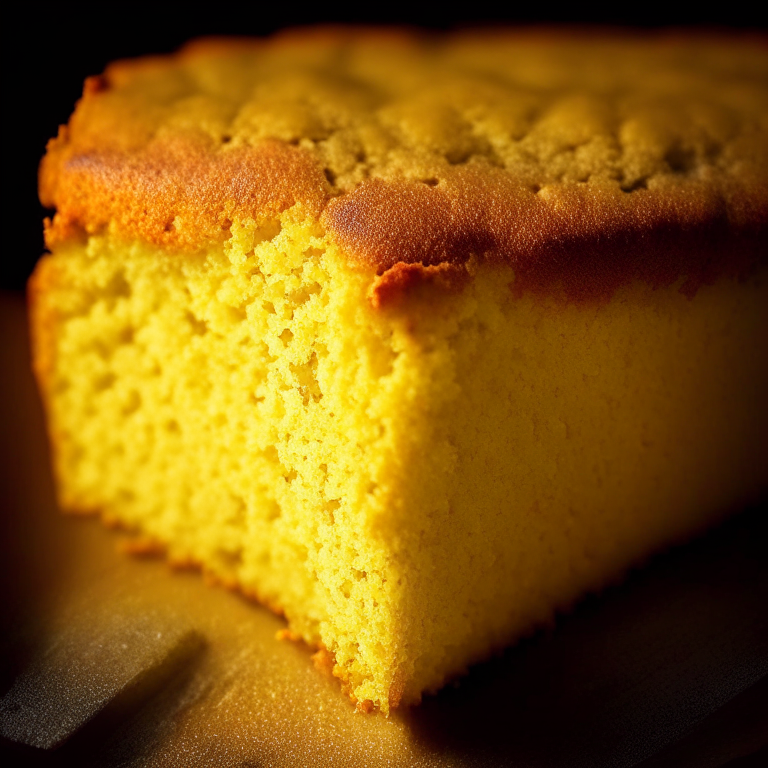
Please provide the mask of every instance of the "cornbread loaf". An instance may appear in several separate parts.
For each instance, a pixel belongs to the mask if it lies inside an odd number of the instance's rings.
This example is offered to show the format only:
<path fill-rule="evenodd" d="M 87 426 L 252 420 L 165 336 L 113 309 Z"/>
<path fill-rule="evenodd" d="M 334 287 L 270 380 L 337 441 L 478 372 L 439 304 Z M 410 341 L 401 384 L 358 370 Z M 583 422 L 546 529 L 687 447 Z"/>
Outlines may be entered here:
<path fill-rule="evenodd" d="M 361 710 L 409 704 L 625 571 L 653 552 L 694 533 L 766 491 L 768 438 L 768 49 L 765 39 L 733 35 L 542 31 L 478 31 L 439 36 L 384 30 L 323 29 L 285 33 L 271 40 L 195 41 L 176 55 L 116 63 L 89 81 L 68 126 L 49 145 L 40 173 L 41 200 L 56 213 L 45 225 L 48 249 L 30 281 L 34 364 L 48 415 L 61 504 L 66 511 L 98 513 L 165 547 L 172 561 L 192 562 L 286 616 L 289 635 L 311 644 Z"/>

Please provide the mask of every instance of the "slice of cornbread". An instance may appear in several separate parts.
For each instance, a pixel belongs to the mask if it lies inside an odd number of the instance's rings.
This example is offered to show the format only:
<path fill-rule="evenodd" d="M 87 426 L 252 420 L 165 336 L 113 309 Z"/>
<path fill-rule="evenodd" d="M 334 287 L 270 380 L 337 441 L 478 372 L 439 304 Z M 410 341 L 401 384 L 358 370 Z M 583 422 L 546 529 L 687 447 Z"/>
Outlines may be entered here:
<path fill-rule="evenodd" d="M 768 239 L 768 51 L 764 39 L 548 32 L 476 32 L 437 38 L 388 31 L 326 30 L 287 34 L 269 41 L 196 42 L 174 56 L 119 63 L 89 82 L 69 125 L 51 142 L 41 168 L 41 198 L 57 212 L 46 228 L 48 248 L 29 285 L 36 369 L 48 414 L 61 502 L 70 512 L 99 512 L 164 545 L 173 560 L 192 561 L 286 615 L 291 634 L 314 645 L 363 710 L 411 703 L 592 590 L 600 588 L 656 549 L 689 535 L 766 490 L 768 438 Z"/>

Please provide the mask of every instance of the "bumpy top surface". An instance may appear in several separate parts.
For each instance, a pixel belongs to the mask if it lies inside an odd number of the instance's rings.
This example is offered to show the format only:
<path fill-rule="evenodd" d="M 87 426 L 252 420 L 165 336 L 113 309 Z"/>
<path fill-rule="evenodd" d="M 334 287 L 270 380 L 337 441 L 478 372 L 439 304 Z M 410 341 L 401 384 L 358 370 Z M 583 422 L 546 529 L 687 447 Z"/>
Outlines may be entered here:
<path fill-rule="evenodd" d="M 395 275 L 394 284 L 407 283 L 413 271 L 462 265 L 472 256 L 512 263 L 518 288 L 541 290 L 557 284 L 574 298 L 611 293 L 619 284 L 639 278 L 661 286 L 684 277 L 687 291 L 724 273 L 745 271 L 768 252 L 768 45 L 764 39 L 721 35 L 533 30 L 481 31 L 442 36 L 387 30 L 322 29 L 295 31 L 267 40 L 197 41 L 173 56 L 115 63 L 102 77 L 90 79 L 69 125 L 51 142 L 41 168 L 41 200 L 58 211 L 48 231 L 49 244 L 110 225 L 116 233 L 139 237 L 183 251 L 226 237 L 232 218 L 273 216 L 298 203 L 321 222 L 351 260 Z"/>

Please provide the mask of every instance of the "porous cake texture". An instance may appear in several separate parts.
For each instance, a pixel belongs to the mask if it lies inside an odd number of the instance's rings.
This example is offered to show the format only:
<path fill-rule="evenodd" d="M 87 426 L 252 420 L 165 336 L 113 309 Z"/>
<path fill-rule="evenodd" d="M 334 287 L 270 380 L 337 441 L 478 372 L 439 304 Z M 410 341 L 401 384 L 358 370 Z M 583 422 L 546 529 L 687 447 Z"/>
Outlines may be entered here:
<path fill-rule="evenodd" d="M 41 200 L 56 211 L 46 228 L 48 249 L 30 283 L 35 368 L 47 409 L 61 503 L 68 512 L 97 512 L 164 546 L 173 561 L 192 562 L 286 615 L 290 635 L 310 643 L 362 710 L 409 704 L 625 571 L 661 547 L 682 539 L 766 491 L 768 359 L 768 49 L 765 40 L 744 37 L 540 31 L 470 32 L 448 36 L 342 29 L 291 32 L 267 41 L 196 41 L 174 56 L 117 63 L 90 80 L 70 122 L 50 144 L 41 169 Z"/>

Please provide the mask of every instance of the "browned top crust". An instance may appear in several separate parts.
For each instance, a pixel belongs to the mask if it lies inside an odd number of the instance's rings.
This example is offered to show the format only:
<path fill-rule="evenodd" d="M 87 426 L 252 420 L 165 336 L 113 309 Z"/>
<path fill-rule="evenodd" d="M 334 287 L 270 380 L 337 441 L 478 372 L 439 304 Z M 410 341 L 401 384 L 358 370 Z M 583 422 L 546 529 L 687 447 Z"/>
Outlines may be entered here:
<path fill-rule="evenodd" d="M 195 250 L 227 237 L 232 219 L 272 217 L 297 204 L 320 222 L 353 262 L 387 275 L 378 282 L 383 297 L 414 281 L 417 274 L 440 280 L 473 257 L 509 263 L 516 269 L 515 291 L 564 289 L 569 298 L 608 297 L 620 285 L 634 279 L 665 286 L 682 278 L 687 293 L 722 274 L 741 274 L 768 256 L 768 42 L 753 36 L 543 30 L 485 31 L 438 36 L 391 30 L 322 29 L 294 31 L 269 40 L 197 41 L 175 55 L 113 64 L 101 78 L 90 78 L 71 121 L 50 144 L 41 168 L 41 200 L 57 212 L 47 231 L 48 245 L 109 227 L 118 235 L 143 238 L 173 250 Z"/>

